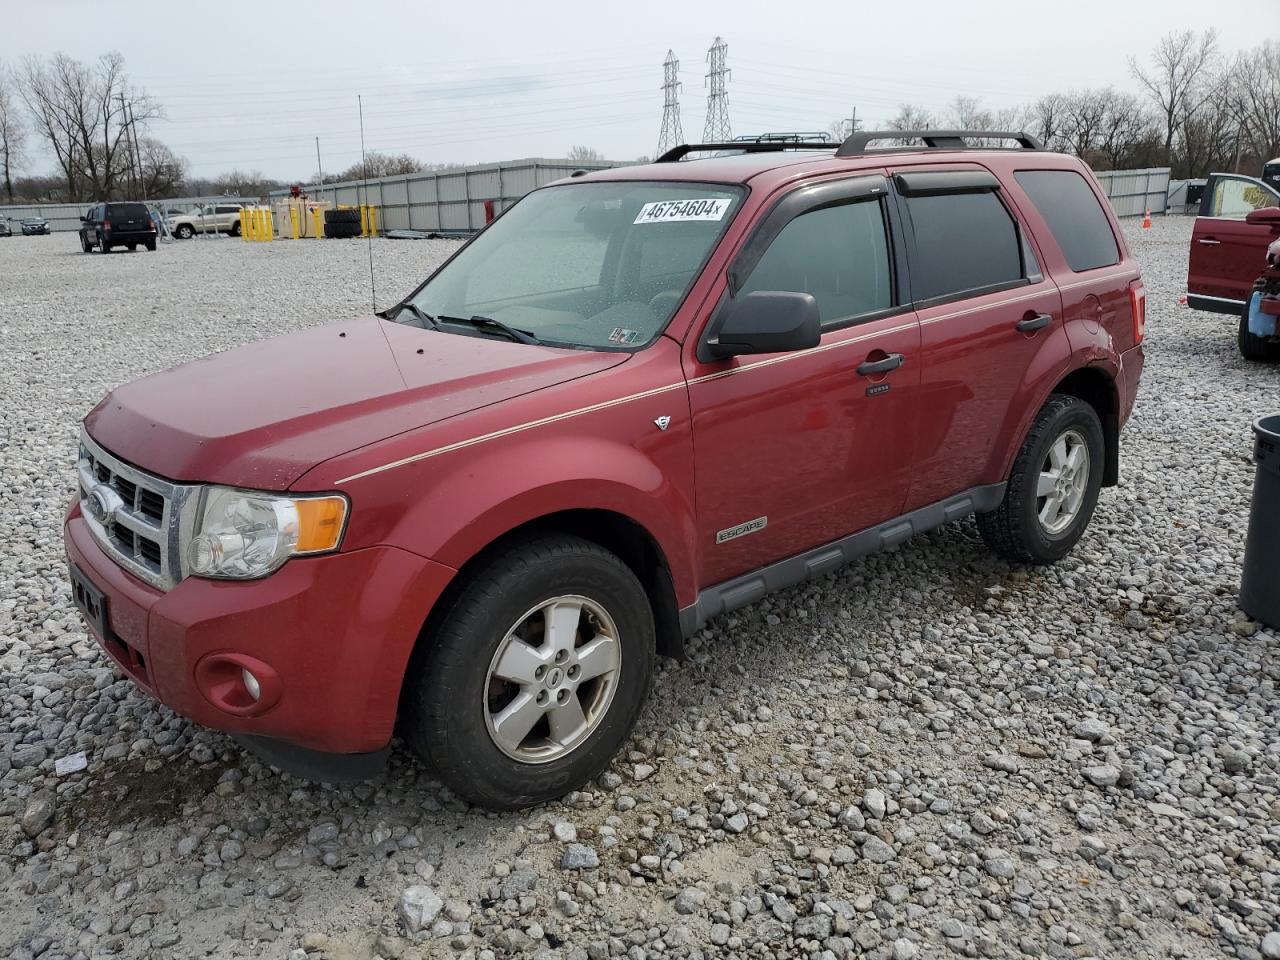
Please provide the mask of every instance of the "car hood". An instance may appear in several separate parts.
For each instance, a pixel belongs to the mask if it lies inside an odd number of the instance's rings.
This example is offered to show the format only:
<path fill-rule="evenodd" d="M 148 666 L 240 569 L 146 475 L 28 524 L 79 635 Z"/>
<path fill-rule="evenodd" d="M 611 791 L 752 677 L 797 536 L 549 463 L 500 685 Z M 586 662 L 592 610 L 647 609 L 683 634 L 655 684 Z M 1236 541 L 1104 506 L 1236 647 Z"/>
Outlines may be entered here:
<path fill-rule="evenodd" d="M 219 483 L 268 490 L 285 490 L 303 473 L 324 460 L 400 433 L 612 367 L 624 361 L 630 354 L 554 348 L 424 330 L 369 316 L 261 341 L 148 376 L 113 390 L 84 420 L 89 436 L 118 457 L 173 481 Z"/>

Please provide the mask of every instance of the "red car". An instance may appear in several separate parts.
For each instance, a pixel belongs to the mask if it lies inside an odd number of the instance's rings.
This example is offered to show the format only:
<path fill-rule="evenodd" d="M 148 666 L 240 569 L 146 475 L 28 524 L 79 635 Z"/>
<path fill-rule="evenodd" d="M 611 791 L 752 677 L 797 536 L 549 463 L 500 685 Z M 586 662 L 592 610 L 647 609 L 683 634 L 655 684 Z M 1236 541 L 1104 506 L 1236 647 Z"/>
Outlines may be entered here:
<path fill-rule="evenodd" d="M 1249 360 L 1280 359 L 1280 340 L 1249 332 L 1248 305 L 1269 245 L 1280 237 L 1280 194 L 1264 180 L 1233 174 L 1212 174 L 1207 181 L 1193 230 L 1188 266 L 1187 301 L 1191 308 L 1231 314 L 1239 319 L 1239 343 L 1242 354 Z"/>
<path fill-rule="evenodd" d="M 1083 535 L 1102 487 L 1118 482 L 1120 430 L 1130 415 L 1143 363 L 1145 292 L 1116 222 L 1087 167 L 1020 134 L 928 132 L 917 149 L 871 149 L 872 142 L 914 134 L 857 134 L 843 144 L 766 141 L 676 148 L 652 164 L 578 175 L 530 193 L 470 241 L 395 309 L 236 349 L 128 384 L 110 393 L 83 421 L 78 492 L 64 531 L 77 604 L 106 651 L 137 684 L 195 722 L 228 731 L 282 766 L 325 780 L 369 774 L 397 731 L 458 793 L 489 807 L 520 807 L 562 794 L 598 774 L 625 740 L 646 697 L 654 652 L 680 656 L 684 640 L 714 616 L 974 512 L 985 541 L 1012 562 L 1053 563 Z M 1013 149 L 970 148 L 972 137 L 1011 139 Z"/>

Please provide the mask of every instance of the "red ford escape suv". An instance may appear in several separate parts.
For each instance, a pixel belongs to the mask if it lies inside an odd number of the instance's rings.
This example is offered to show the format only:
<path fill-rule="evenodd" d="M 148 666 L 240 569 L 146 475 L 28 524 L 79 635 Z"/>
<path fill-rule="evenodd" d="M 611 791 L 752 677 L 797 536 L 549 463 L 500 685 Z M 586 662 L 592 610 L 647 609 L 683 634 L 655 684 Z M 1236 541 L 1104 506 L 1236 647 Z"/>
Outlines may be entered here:
<path fill-rule="evenodd" d="M 460 794 L 488 807 L 522 807 L 562 794 L 598 774 L 627 737 L 645 698 L 655 651 L 672 655 L 709 618 L 973 512 L 986 542 L 1012 562 L 1052 563 L 1081 538 L 1102 487 L 1117 483 L 1119 434 L 1133 403 L 1143 362 L 1144 290 L 1116 223 L 1087 167 L 1018 133 L 859 133 L 843 143 L 766 141 L 677 147 L 652 164 L 576 175 L 526 195 L 391 310 L 243 347 L 121 386 L 84 419 L 77 496 L 66 517 L 65 538 L 77 604 L 106 651 L 136 683 L 187 718 L 231 733 L 282 767 L 324 780 L 370 774 L 396 731 Z M 914 148 L 869 149 L 885 139 L 923 141 Z M 1002 150 L 970 146 L 972 139 L 1015 144 Z"/>

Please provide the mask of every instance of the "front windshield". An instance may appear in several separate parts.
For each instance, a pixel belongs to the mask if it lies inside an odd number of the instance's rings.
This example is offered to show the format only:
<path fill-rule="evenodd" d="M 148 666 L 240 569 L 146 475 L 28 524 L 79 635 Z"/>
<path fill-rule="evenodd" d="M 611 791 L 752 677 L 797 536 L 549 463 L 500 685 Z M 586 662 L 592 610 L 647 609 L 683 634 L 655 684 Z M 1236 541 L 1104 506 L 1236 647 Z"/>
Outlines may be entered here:
<path fill-rule="evenodd" d="M 487 317 L 549 343 L 601 348 L 634 348 L 652 341 L 668 323 L 734 213 L 741 196 L 740 188 L 709 184 L 613 181 L 548 187 L 529 194 L 465 248 L 408 301 L 447 326 L 450 318 Z"/>

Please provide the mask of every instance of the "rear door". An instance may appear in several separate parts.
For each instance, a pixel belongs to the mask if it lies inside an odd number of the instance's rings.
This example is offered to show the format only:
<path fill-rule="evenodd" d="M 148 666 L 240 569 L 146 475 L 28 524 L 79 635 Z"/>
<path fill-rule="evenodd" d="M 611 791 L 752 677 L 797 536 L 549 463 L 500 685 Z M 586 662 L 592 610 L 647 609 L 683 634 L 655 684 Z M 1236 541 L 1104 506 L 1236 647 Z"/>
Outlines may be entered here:
<path fill-rule="evenodd" d="M 1043 274 L 1015 208 L 1003 198 L 999 179 L 983 168 L 967 167 L 940 171 L 904 167 L 893 178 L 908 235 L 911 291 L 920 323 L 924 371 L 921 388 L 921 419 L 916 435 L 917 451 L 906 508 L 912 510 L 969 490 L 1003 481 L 1005 456 L 1044 372 L 1038 368 L 1047 362 L 1064 367 L 1071 351 L 1063 328 L 1061 297 L 1055 284 Z"/>
<path fill-rule="evenodd" d="M 1275 236 L 1268 226 L 1246 223 L 1244 218 L 1252 210 L 1280 205 L 1280 195 L 1261 180 L 1232 174 L 1214 174 L 1209 178 L 1194 227 L 1189 258 L 1187 284 L 1189 305 L 1197 308 L 1239 313 L 1265 263 L 1265 250 Z"/>
<path fill-rule="evenodd" d="M 910 472 L 920 373 L 919 328 L 899 284 L 900 234 L 890 212 L 886 178 L 879 174 L 800 187 L 779 199 L 749 236 L 729 272 L 735 296 L 756 291 L 806 292 L 818 301 L 823 328 L 820 345 L 809 350 L 715 361 L 687 355 L 686 371 L 694 426 L 697 518 L 702 561 L 700 582 L 711 585 L 900 515 Z"/>

